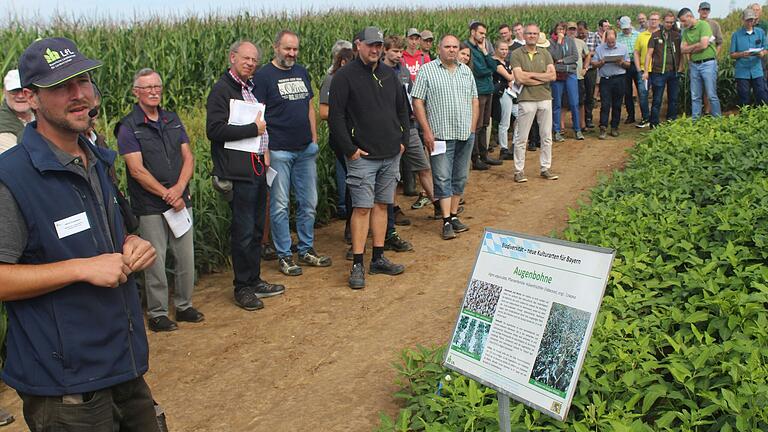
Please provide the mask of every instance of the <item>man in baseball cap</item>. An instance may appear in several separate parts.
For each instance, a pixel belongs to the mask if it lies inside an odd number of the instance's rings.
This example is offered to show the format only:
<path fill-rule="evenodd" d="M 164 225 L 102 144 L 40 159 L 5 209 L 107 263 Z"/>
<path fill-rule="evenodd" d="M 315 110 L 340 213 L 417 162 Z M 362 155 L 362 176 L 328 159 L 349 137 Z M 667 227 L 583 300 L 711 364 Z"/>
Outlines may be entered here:
<path fill-rule="evenodd" d="M 421 50 L 424 54 L 426 56 L 434 60 L 436 57 L 433 51 L 432 51 L 434 39 L 434 34 L 429 30 L 423 30 L 420 35 L 421 37 Z"/>
<path fill-rule="evenodd" d="M 34 115 L 22 90 L 18 69 L 12 69 L 5 75 L 3 83 L 4 97 L 2 103 L 0 103 L 0 153 L 14 146 L 21 138 L 25 125 L 34 119 Z"/>
<path fill-rule="evenodd" d="M 0 238 L 0 297 L 8 311 L 8 356 L 2 372 L 2 380 L 17 391 L 22 400 L 25 420 L 31 431 L 68 430 L 111 432 L 116 424 L 120 431 L 159 431 L 151 392 L 142 375 L 148 370 L 148 347 L 141 307 L 133 273 L 147 268 L 155 261 L 155 250 L 147 241 L 125 232 L 123 218 L 116 201 L 117 190 L 109 175 L 116 152 L 91 145 L 82 135 L 91 125 L 90 111 L 95 105 L 94 87 L 88 72 L 102 64 L 81 55 L 74 43 L 61 37 L 36 41 L 23 52 L 18 65 L 24 93 L 37 117 L 27 125 L 20 143 L 0 156 L 0 210 L 6 231 Z"/>

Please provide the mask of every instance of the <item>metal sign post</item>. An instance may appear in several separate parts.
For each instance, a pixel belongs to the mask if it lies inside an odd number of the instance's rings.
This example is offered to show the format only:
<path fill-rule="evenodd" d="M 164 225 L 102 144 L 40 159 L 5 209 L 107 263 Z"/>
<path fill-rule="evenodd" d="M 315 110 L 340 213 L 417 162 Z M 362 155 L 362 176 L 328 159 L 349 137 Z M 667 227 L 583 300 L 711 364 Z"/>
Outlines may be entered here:
<path fill-rule="evenodd" d="M 509 396 L 500 392 L 497 392 L 498 403 L 499 411 L 499 420 L 500 432 L 511 432 L 510 405 L 510 401 Z"/>

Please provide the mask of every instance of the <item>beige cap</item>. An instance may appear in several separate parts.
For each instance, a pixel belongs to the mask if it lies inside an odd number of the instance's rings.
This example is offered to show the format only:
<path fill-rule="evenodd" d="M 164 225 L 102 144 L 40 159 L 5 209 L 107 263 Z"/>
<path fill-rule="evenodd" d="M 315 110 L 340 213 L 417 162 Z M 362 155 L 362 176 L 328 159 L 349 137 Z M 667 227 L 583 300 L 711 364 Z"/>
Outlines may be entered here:
<path fill-rule="evenodd" d="M 421 38 L 424 39 L 434 39 L 434 36 L 432 32 L 428 30 L 423 30 L 421 33 Z"/>
<path fill-rule="evenodd" d="M 549 48 L 550 44 L 550 42 L 547 37 L 545 33 L 541 32 L 540 31 L 538 40 L 536 44 L 536 45 L 541 48 Z"/>

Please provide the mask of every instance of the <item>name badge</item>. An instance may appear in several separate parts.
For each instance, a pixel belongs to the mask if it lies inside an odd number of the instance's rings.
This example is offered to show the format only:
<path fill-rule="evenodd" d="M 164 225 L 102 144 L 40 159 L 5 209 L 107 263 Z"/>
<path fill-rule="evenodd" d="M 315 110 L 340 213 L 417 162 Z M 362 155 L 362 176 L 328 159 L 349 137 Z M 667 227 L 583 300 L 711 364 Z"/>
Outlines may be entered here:
<path fill-rule="evenodd" d="M 65 218 L 55 222 L 54 223 L 59 239 L 62 239 L 71 235 L 90 229 L 89 221 L 85 212 L 84 212 Z"/>

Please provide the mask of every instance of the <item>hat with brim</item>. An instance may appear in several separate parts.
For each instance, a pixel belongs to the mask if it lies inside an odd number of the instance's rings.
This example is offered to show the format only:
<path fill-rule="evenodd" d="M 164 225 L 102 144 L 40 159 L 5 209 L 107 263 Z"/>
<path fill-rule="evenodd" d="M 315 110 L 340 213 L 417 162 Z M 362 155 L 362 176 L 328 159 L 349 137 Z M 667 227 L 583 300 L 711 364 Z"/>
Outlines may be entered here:
<path fill-rule="evenodd" d="M 415 28 L 409 28 L 406 33 L 406 37 L 417 36 L 421 37 L 421 33 Z"/>
<path fill-rule="evenodd" d="M 383 43 L 383 34 L 381 30 L 376 27 L 367 27 L 360 33 L 360 41 L 366 45 L 370 45 L 378 43 Z"/>
<path fill-rule="evenodd" d="M 432 32 L 428 30 L 423 30 L 420 35 L 423 40 L 433 40 L 434 38 L 434 36 Z"/>
<path fill-rule="evenodd" d="M 102 62 L 90 59 L 81 54 L 74 43 L 66 38 L 47 38 L 33 42 L 22 54 L 19 61 L 19 70 L 22 87 L 34 86 L 44 88 L 52 87 L 79 75 L 102 66 Z"/>
<path fill-rule="evenodd" d="M 577 23 L 575 22 L 568 22 L 566 28 L 569 29 L 577 29 L 578 27 Z"/>
<path fill-rule="evenodd" d="M 539 36 L 536 45 L 541 48 L 549 48 L 550 46 L 550 42 L 547 37 L 545 33 L 541 32 L 540 31 Z"/>
<path fill-rule="evenodd" d="M 756 19 L 757 15 L 752 8 L 747 8 L 743 11 L 742 16 L 742 20 Z"/>
<path fill-rule="evenodd" d="M 8 71 L 4 78 L 4 89 L 9 92 L 12 91 L 22 89 L 19 72 L 16 68 L 12 70 Z"/>

